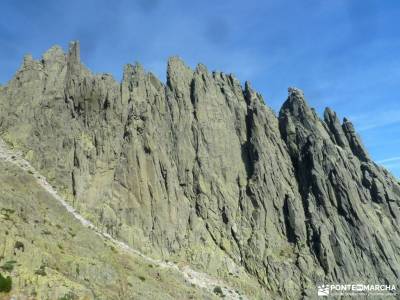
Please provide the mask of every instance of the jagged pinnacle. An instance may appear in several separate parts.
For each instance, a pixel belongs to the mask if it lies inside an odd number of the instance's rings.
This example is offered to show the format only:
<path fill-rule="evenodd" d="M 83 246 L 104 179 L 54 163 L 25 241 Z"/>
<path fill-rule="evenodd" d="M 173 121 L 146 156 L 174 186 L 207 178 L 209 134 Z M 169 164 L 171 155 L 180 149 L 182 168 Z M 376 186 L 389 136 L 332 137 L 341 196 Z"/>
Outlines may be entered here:
<path fill-rule="evenodd" d="M 71 64 L 80 64 L 80 45 L 79 41 L 71 41 L 69 45 L 68 58 L 68 62 Z"/>

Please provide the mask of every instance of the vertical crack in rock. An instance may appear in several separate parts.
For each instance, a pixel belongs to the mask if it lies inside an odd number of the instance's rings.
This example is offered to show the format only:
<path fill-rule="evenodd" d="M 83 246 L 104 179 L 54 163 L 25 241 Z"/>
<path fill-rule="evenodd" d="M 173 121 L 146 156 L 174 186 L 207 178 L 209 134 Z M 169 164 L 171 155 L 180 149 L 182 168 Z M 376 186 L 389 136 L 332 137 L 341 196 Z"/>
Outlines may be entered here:
<path fill-rule="evenodd" d="M 247 178 L 249 179 L 253 176 L 254 172 L 255 164 L 258 159 L 258 154 L 255 148 L 252 143 L 252 131 L 254 127 L 254 120 L 253 101 L 255 101 L 253 97 L 255 92 L 251 90 L 250 84 L 247 81 L 245 84 L 244 96 L 247 106 L 247 111 L 245 120 L 246 124 L 246 140 L 242 147 L 242 154 L 247 174 Z"/>

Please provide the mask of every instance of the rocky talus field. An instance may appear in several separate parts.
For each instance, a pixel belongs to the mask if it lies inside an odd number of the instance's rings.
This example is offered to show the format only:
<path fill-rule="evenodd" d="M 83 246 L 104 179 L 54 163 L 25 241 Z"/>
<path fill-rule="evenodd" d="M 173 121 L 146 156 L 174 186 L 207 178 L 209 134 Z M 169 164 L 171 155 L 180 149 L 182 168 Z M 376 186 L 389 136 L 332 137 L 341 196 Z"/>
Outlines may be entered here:
<path fill-rule="evenodd" d="M 79 43 L 72 42 L 67 53 L 57 46 L 51 48 L 38 61 L 27 55 L 15 76 L 0 91 L 0 299 L 317 299 L 317 285 L 325 283 L 366 283 L 397 284 L 400 290 L 400 183 L 387 170 L 373 162 L 349 119 L 340 121 L 335 112 L 327 108 L 321 118 L 307 103 L 302 91 L 292 87 L 279 113 L 274 113 L 247 81 L 244 86 L 232 75 L 209 71 L 201 63 L 193 70 L 177 57 L 168 60 L 166 84 L 137 64 L 124 66 L 122 82 L 118 82 L 110 74 L 94 74 L 80 62 Z"/>

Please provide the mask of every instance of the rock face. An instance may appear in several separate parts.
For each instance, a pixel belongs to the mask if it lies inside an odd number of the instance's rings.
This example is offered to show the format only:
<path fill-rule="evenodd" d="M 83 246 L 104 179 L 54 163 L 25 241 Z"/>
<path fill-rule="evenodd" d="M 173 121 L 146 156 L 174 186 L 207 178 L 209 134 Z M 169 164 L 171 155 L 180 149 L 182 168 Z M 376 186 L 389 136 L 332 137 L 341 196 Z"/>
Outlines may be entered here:
<path fill-rule="evenodd" d="M 400 274 L 399 255 L 400 244 L 399 233 L 399 185 L 393 177 L 370 160 L 351 123 L 346 119 L 341 127 L 335 115 L 329 108 L 324 113 L 325 121 L 320 120 L 313 110 L 308 107 L 301 91 L 292 88 L 288 99 L 283 106 L 279 114 L 280 126 L 283 138 L 286 142 L 293 162 L 302 200 L 307 230 L 306 242 L 311 252 L 323 269 L 326 277 L 332 282 L 369 281 L 378 282 L 384 278 L 388 282 L 398 282 Z"/>
<path fill-rule="evenodd" d="M 266 106 L 262 98 L 247 82 L 244 87 L 231 75 L 208 71 L 202 64 L 191 70 L 178 57 L 168 60 L 166 85 L 137 64 L 125 66 L 121 84 L 106 74 L 94 75 L 80 63 L 78 43 L 72 43 L 67 55 L 58 47 L 52 47 L 39 62 L 28 56 L 14 78 L 0 90 L 0 135 L 7 142 L 25 153 L 27 159 L 49 179 L 80 212 L 114 236 L 149 254 L 188 263 L 194 267 L 226 279 L 248 290 L 250 297 L 297 298 L 316 295 L 316 283 L 358 282 L 395 283 L 400 280 L 400 187 L 395 178 L 372 161 L 348 119 L 342 125 L 333 111 L 326 109 L 323 121 L 308 106 L 301 91 L 292 87 L 278 117 Z"/>
<path fill-rule="evenodd" d="M 11 291 L 5 294 L 0 283 L 0 299 L 38 299 L 42 300 L 67 299 L 172 299 L 217 299 L 212 295 L 191 285 L 176 271 L 160 267 L 156 264 L 146 261 L 141 257 L 119 249 L 109 241 L 81 224 L 56 200 L 39 185 L 33 174 L 22 170 L 11 163 L 0 160 L 0 256 L 0 275 L 11 279 Z"/>

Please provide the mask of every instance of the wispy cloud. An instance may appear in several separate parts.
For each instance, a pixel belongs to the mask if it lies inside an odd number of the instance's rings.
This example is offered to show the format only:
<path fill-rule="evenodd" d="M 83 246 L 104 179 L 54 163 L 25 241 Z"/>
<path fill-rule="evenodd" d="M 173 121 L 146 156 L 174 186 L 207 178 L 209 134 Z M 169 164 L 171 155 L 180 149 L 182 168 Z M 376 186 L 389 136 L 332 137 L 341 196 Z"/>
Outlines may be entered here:
<path fill-rule="evenodd" d="M 380 160 L 376 162 L 392 172 L 392 174 L 398 177 L 399 177 L 400 173 L 400 157 L 392 157 L 381 160 Z"/>
<path fill-rule="evenodd" d="M 392 157 L 380 160 L 377 161 L 377 163 L 383 164 L 388 163 L 395 162 L 399 161 L 400 163 L 400 156 L 396 156 L 398 157 Z"/>
<path fill-rule="evenodd" d="M 357 125 L 357 131 L 364 131 L 389 125 L 400 123 L 400 109 L 393 109 L 391 110 L 387 110 L 370 112 L 360 115 L 356 115 L 351 117 L 352 121 Z"/>
<path fill-rule="evenodd" d="M 395 162 L 397 163 L 383 164 L 382 164 L 384 167 L 391 171 L 396 175 L 396 174 L 400 174 L 396 171 L 400 170 L 400 162 Z"/>

